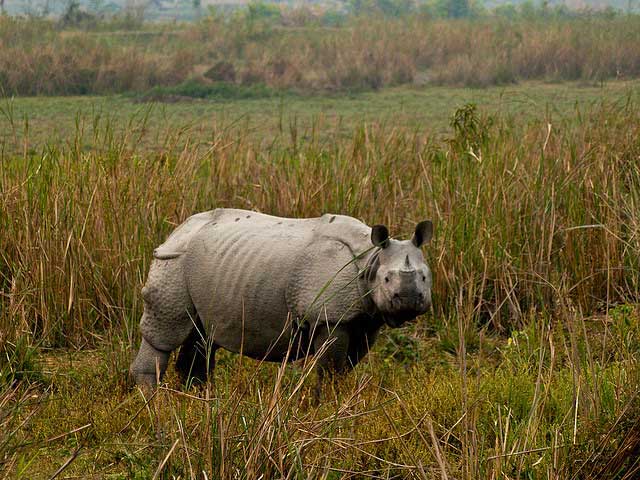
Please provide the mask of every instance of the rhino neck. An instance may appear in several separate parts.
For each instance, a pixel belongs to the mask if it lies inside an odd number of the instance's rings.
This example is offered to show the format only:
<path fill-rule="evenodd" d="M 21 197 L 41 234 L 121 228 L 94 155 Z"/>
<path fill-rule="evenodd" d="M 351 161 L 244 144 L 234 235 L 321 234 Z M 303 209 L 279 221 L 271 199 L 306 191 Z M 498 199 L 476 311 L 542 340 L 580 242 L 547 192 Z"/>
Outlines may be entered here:
<path fill-rule="evenodd" d="M 358 287 L 360 300 L 362 304 L 363 310 L 366 313 L 370 316 L 375 316 L 380 314 L 371 296 L 372 291 L 371 286 L 372 271 L 376 270 L 379 250 L 375 249 L 370 251 L 365 255 L 356 258 L 356 263 L 360 273 L 358 276 Z M 373 277 L 375 277 L 375 273 L 374 271 Z"/>

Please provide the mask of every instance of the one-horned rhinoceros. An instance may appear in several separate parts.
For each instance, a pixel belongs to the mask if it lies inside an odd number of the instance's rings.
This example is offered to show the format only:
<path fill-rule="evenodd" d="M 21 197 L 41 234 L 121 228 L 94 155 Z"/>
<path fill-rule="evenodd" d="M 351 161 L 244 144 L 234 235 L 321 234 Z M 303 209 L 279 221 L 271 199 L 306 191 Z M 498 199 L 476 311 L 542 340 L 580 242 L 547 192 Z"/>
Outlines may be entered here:
<path fill-rule="evenodd" d="M 154 258 L 143 290 L 144 312 L 141 321 L 142 345 L 130 369 L 137 384 L 154 384 L 165 371 L 170 352 L 181 346 L 176 369 L 183 375 L 205 378 L 214 363 L 213 354 L 219 347 L 254 358 L 275 361 L 290 360 L 321 351 L 317 363 L 320 383 L 325 372 L 348 370 L 366 355 L 383 323 L 395 328 L 425 312 L 431 304 L 431 273 L 419 248 L 431 239 L 433 226 L 429 220 L 418 223 L 411 240 L 400 241 L 391 239 L 385 226 L 377 225 L 372 228 L 349 216 L 326 214 L 318 218 L 300 219 L 281 218 L 238 209 L 218 209 L 194 215 L 181 224 L 154 253 Z"/>

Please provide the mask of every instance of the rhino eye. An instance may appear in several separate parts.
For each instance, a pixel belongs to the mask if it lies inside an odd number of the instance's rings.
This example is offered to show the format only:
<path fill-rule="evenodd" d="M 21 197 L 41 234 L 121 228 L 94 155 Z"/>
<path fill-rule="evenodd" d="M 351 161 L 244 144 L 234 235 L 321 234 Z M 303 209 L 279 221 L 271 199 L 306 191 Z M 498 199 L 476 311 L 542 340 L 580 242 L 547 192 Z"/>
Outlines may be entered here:
<path fill-rule="evenodd" d="M 422 275 L 422 281 L 424 282 L 426 280 L 426 276 L 424 275 Z"/>
<path fill-rule="evenodd" d="M 386 284 L 387 283 L 389 282 L 389 278 L 385 276 L 384 280 Z"/>

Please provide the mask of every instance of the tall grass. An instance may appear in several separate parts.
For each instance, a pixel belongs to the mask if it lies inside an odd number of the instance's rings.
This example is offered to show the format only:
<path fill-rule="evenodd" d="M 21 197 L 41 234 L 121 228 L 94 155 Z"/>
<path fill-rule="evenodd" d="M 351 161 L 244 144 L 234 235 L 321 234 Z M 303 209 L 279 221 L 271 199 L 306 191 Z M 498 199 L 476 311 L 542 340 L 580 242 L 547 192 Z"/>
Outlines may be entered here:
<path fill-rule="evenodd" d="M 533 124 L 517 129 L 501 119 L 480 116 L 472 109 L 460 110 L 454 121 L 455 133 L 446 146 L 411 132 L 362 125 L 347 139 L 319 140 L 316 129 L 302 133 L 293 125 L 265 149 L 242 128 L 214 131 L 210 145 L 190 145 L 187 131 L 178 131 L 153 151 L 146 150 L 144 113 L 121 138 L 113 138 L 111 126 L 95 127 L 94 150 L 84 151 L 81 130 L 67 147 L 43 147 L 41 153 L 2 157 L 0 176 L 2 198 L 0 242 L 4 322 L 20 320 L 19 330 L 54 346 L 91 342 L 92 336 L 120 320 L 123 308 L 139 311 L 139 288 L 145 276 L 152 249 L 178 224 L 193 212 L 224 206 L 243 207 L 285 216 L 316 216 L 326 212 L 347 213 L 371 223 L 384 222 L 397 234 L 407 233 L 416 220 L 427 216 L 435 219 L 437 235 L 429 254 L 435 277 L 435 316 L 452 319 L 461 312 L 500 332 L 519 327 L 521 317 L 531 311 L 552 314 L 560 303 L 570 302 L 575 309 L 587 315 L 605 311 L 605 306 L 638 299 L 638 203 L 640 172 L 636 164 L 640 124 L 634 104 L 600 107 L 573 124 Z"/>
<path fill-rule="evenodd" d="M 189 53 L 175 48 L 169 52 L 163 51 L 163 41 L 157 41 L 149 48 L 142 42 L 136 42 L 136 36 L 124 43 L 114 41 L 108 37 L 102 39 L 90 33 L 79 33 L 59 31 L 54 24 L 44 20 L 19 19 L 3 16 L 0 20 L 0 90 L 3 94 L 44 95 L 74 95 L 95 93 L 137 91 L 145 90 L 157 85 L 174 85 L 183 80 L 194 65 Z"/>
<path fill-rule="evenodd" d="M 264 84 L 272 88 L 302 91 L 342 91 L 379 88 L 385 86 L 416 83 L 477 86 L 511 83 L 526 79 L 602 81 L 608 79 L 637 77 L 640 73 L 639 17 L 631 16 L 608 19 L 597 17 L 533 20 L 507 20 L 499 18 L 476 20 L 431 20 L 419 17 L 402 19 L 354 18 L 341 27 L 327 28 L 314 26 L 292 27 L 277 25 L 270 21 L 251 21 L 241 16 L 227 18 L 211 16 L 194 25 L 150 27 L 140 33 L 64 31 L 43 20 L 0 18 L 0 85 L 5 93 L 35 95 L 144 91 L 155 86 L 172 86 L 193 78 L 205 83 L 216 81 L 233 81 L 242 85 Z M 224 76 L 216 75 L 216 65 L 226 64 Z"/>
<path fill-rule="evenodd" d="M 639 189 L 640 121 L 637 104 L 603 104 L 564 122 L 520 124 L 508 118 L 483 116 L 471 105 L 453 112 L 451 133 L 446 143 L 401 129 L 362 124 L 349 136 L 326 137 L 331 125 L 315 124 L 309 131 L 284 125 L 275 140 L 264 145 L 241 126 L 214 129 L 208 143 L 193 144 L 188 130 L 169 127 L 162 142 L 147 138 L 145 110 L 118 136 L 109 121 L 97 118 L 89 140 L 80 128 L 65 146 L 42 145 L 16 154 L 0 151 L 0 424 L 0 463 L 16 476 L 47 477 L 59 469 L 81 474 L 202 478 L 254 478 L 342 477 L 475 478 L 632 478 L 638 468 L 629 452 L 638 447 L 638 313 Z M 417 219 L 433 218 L 437 235 L 426 253 L 434 273 L 434 309 L 412 329 L 386 333 L 366 362 L 344 380 L 324 387 L 321 407 L 309 405 L 308 366 L 259 366 L 222 353 L 214 382 L 201 390 L 174 391 L 174 379 L 154 393 L 129 389 L 126 372 L 141 310 L 140 291 L 153 250 L 188 214 L 221 206 L 243 207 L 284 216 L 312 216 L 331 211 L 389 225 L 395 235 L 409 234 Z M 84 352 L 80 358 L 59 353 L 70 347 Z"/>

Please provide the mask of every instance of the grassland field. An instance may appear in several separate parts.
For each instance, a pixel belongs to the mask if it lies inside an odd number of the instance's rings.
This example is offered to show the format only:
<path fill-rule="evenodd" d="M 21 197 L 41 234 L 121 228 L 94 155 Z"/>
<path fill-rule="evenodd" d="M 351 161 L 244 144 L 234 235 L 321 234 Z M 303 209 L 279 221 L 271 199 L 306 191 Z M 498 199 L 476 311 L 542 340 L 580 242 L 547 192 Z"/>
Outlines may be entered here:
<path fill-rule="evenodd" d="M 596 83 L 578 82 L 526 82 L 521 84 L 488 88 L 416 87 L 395 87 L 376 92 L 327 95 L 285 95 L 272 98 L 256 98 L 241 100 L 216 100 L 179 98 L 168 101 L 141 101 L 135 96 L 16 97 L 4 100 L 0 107 L 0 140 L 5 150 L 38 149 L 44 145 L 61 144 L 81 133 L 80 142 L 84 148 L 92 149 L 93 129 L 107 127 L 120 134 L 132 125 L 144 132 L 144 138 L 151 148 L 157 147 L 172 132 L 187 129 L 191 141 L 210 142 L 212 131 L 230 128 L 250 133 L 253 138 L 270 142 L 274 137 L 287 133 L 292 125 L 304 132 L 316 128 L 321 136 L 350 137 L 356 127 L 363 124 L 388 126 L 418 132 L 422 135 L 443 138 L 450 133 L 450 119 L 454 109 L 467 104 L 476 104 L 483 113 L 500 115 L 515 122 L 540 121 L 569 121 L 581 111 L 586 111 L 604 102 L 621 103 L 638 100 L 640 93 L 640 81 L 631 80 Z"/>
<path fill-rule="evenodd" d="M 368 93 L 219 101 L 201 100 L 143 104 L 128 96 L 18 97 L 0 101 L 0 478 L 235 478 L 606 479 L 638 479 L 640 451 L 640 308 L 640 82 L 629 80 L 598 84 L 525 82 L 518 85 L 480 89 L 437 87 L 396 87 Z M 354 215 L 370 224 L 383 222 L 401 236 L 419 219 L 429 215 L 436 222 L 436 239 L 425 251 L 434 273 L 434 311 L 399 331 L 386 329 L 365 362 L 339 381 L 326 386 L 320 406 L 313 406 L 311 364 L 264 364 L 219 351 L 215 375 L 205 387 L 181 387 L 172 368 L 160 389 L 146 392 L 131 385 L 126 371 L 139 339 L 140 292 L 154 246 L 191 213 L 220 206 L 251 208 L 278 215 L 309 216 L 329 211 Z"/>

